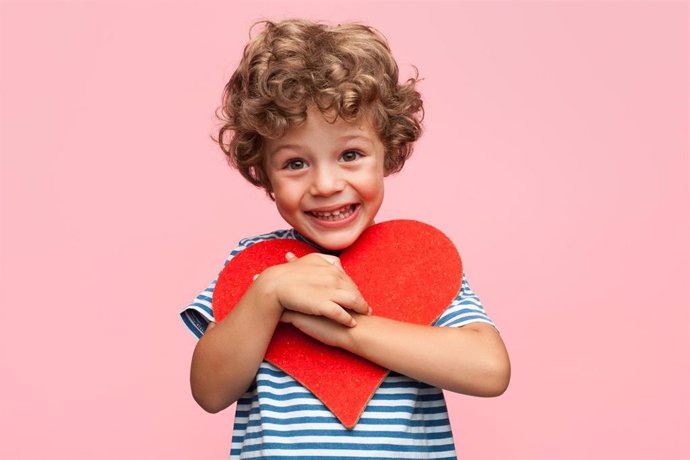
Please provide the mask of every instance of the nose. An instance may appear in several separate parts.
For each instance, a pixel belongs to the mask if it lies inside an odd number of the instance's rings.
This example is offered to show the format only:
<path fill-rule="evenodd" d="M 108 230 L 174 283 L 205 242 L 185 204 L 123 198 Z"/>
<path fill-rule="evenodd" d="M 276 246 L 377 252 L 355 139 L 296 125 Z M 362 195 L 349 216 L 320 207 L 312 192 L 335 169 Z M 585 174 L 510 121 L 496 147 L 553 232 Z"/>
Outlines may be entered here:
<path fill-rule="evenodd" d="M 330 196 L 343 190 L 345 186 L 345 181 L 342 176 L 342 172 L 335 166 L 325 165 L 321 165 L 314 169 L 314 174 L 310 189 L 310 193 L 315 196 Z"/>

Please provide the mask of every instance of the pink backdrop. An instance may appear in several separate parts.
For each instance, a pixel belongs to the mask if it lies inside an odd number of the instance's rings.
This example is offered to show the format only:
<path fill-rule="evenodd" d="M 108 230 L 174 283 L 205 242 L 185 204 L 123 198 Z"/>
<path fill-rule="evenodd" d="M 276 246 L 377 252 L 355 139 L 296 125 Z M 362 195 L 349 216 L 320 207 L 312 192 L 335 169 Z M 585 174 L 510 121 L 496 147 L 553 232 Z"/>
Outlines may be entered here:
<path fill-rule="evenodd" d="M 405 171 L 390 181 L 380 219 L 413 218 L 432 223 L 450 235 L 460 248 L 471 284 L 502 331 L 512 359 L 513 375 L 508 393 L 494 400 L 448 394 L 459 453 L 466 459 L 689 459 L 690 393 L 690 245 L 688 127 L 688 4 L 684 2 L 450 3 L 342 2 L 238 3 L 20 3 L 2 2 L 2 333 L 0 337 L 3 382 L 0 397 L 0 459 L 199 459 L 226 458 L 234 411 L 209 416 L 191 400 L 187 374 L 194 342 L 176 315 L 213 277 L 240 237 L 284 227 L 272 204 L 226 166 L 222 155 L 209 138 L 222 88 L 239 58 L 254 18 L 299 16 L 336 21 L 360 20 L 380 28 L 388 37 L 406 78 L 415 64 L 425 78 L 426 131 Z"/>

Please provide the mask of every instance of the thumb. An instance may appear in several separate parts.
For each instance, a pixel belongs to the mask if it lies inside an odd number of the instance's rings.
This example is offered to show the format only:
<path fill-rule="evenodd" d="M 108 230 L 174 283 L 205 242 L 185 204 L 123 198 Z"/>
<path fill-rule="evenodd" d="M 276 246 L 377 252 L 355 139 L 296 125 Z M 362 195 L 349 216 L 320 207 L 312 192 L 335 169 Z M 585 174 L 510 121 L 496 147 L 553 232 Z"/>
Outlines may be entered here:
<path fill-rule="evenodd" d="M 340 268 L 343 272 L 344 271 L 339 257 L 325 254 L 319 253 L 319 257 L 320 256 L 327 262 L 335 266 Z"/>

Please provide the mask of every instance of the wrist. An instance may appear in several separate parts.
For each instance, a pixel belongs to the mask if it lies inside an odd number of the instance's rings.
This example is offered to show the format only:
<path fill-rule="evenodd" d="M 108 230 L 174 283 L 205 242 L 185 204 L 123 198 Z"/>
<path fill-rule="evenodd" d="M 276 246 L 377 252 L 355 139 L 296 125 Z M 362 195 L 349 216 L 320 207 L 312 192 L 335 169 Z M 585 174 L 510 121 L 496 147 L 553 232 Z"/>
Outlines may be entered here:
<path fill-rule="evenodd" d="M 364 342 L 366 338 L 367 332 L 371 330 L 372 320 L 375 321 L 375 319 L 368 315 L 364 315 L 356 313 L 350 311 L 351 316 L 356 320 L 357 325 L 353 327 L 344 327 L 344 335 L 343 342 L 340 347 L 356 355 L 362 355 L 362 351 L 366 348 Z"/>
<path fill-rule="evenodd" d="M 270 313 L 274 313 L 278 315 L 278 317 L 282 314 L 283 308 L 279 300 L 278 291 L 278 284 L 275 278 L 274 273 L 270 268 L 265 270 L 255 279 L 247 292 L 251 292 L 255 299 L 254 304 L 260 306 L 264 309 L 268 309 Z"/>

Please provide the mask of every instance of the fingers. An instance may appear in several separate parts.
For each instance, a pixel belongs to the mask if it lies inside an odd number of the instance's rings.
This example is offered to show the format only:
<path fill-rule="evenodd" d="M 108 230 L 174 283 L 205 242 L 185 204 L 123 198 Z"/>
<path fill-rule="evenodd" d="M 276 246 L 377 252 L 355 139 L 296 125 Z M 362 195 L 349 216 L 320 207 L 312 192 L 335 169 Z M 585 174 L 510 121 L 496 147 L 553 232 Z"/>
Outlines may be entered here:
<path fill-rule="evenodd" d="M 344 326 L 353 327 L 357 324 L 355 319 L 351 316 L 341 307 L 339 305 L 332 302 L 325 302 L 320 309 L 320 315 L 311 315 L 300 312 L 289 310 L 284 310 L 279 321 L 281 322 L 294 324 L 295 319 L 301 317 L 298 315 L 315 316 L 322 316 L 332 320 Z"/>
<path fill-rule="evenodd" d="M 335 266 L 339 268 L 341 271 L 343 270 L 340 259 L 336 256 L 318 253 L 319 254 L 317 255 L 330 264 Z"/>
<path fill-rule="evenodd" d="M 294 316 L 292 311 L 288 310 L 284 310 L 279 320 L 279 322 L 287 323 L 291 323 L 293 322 L 293 318 Z"/>
<path fill-rule="evenodd" d="M 343 307 L 354 311 L 361 314 L 368 315 L 371 313 L 371 308 L 358 290 L 350 288 L 351 289 L 336 289 L 332 299 L 332 301 Z"/>
<path fill-rule="evenodd" d="M 332 301 L 328 301 L 323 304 L 321 311 L 321 315 L 328 318 L 333 320 L 345 326 L 353 327 L 357 324 L 355 319 L 342 307 L 338 304 Z"/>
<path fill-rule="evenodd" d="M 353 327 L 356 323 L 349 311 L 365 315 L 370 314 L 371 310 L 369 306 L 350 277 L 345 273 L 338 257 L 330 255 L 317 253 L 311 253 L 299 258 L 293 252 L 288 252 L 284 255 L 287 262 L 283 267 L 284 279 L 279 290 L 278 300 L 285 309 L 310 315 L 325 317 L 345 326 Z"/>
<path fill-rule="evenodd" d="M 311 253 L 306 255 L 301 258 L 309 261 L 313 260 L 318 257 L 319 258 L 315 260 L 321 260 L 326 262 L 337 267 L 343 272 L 343 269 L 339 257 L 330 255 L 318 253 Z M 285 255 L 285 259 L 286 259 L 288 263 L 301 259 L 291 252 L 287 252 Z"/>

